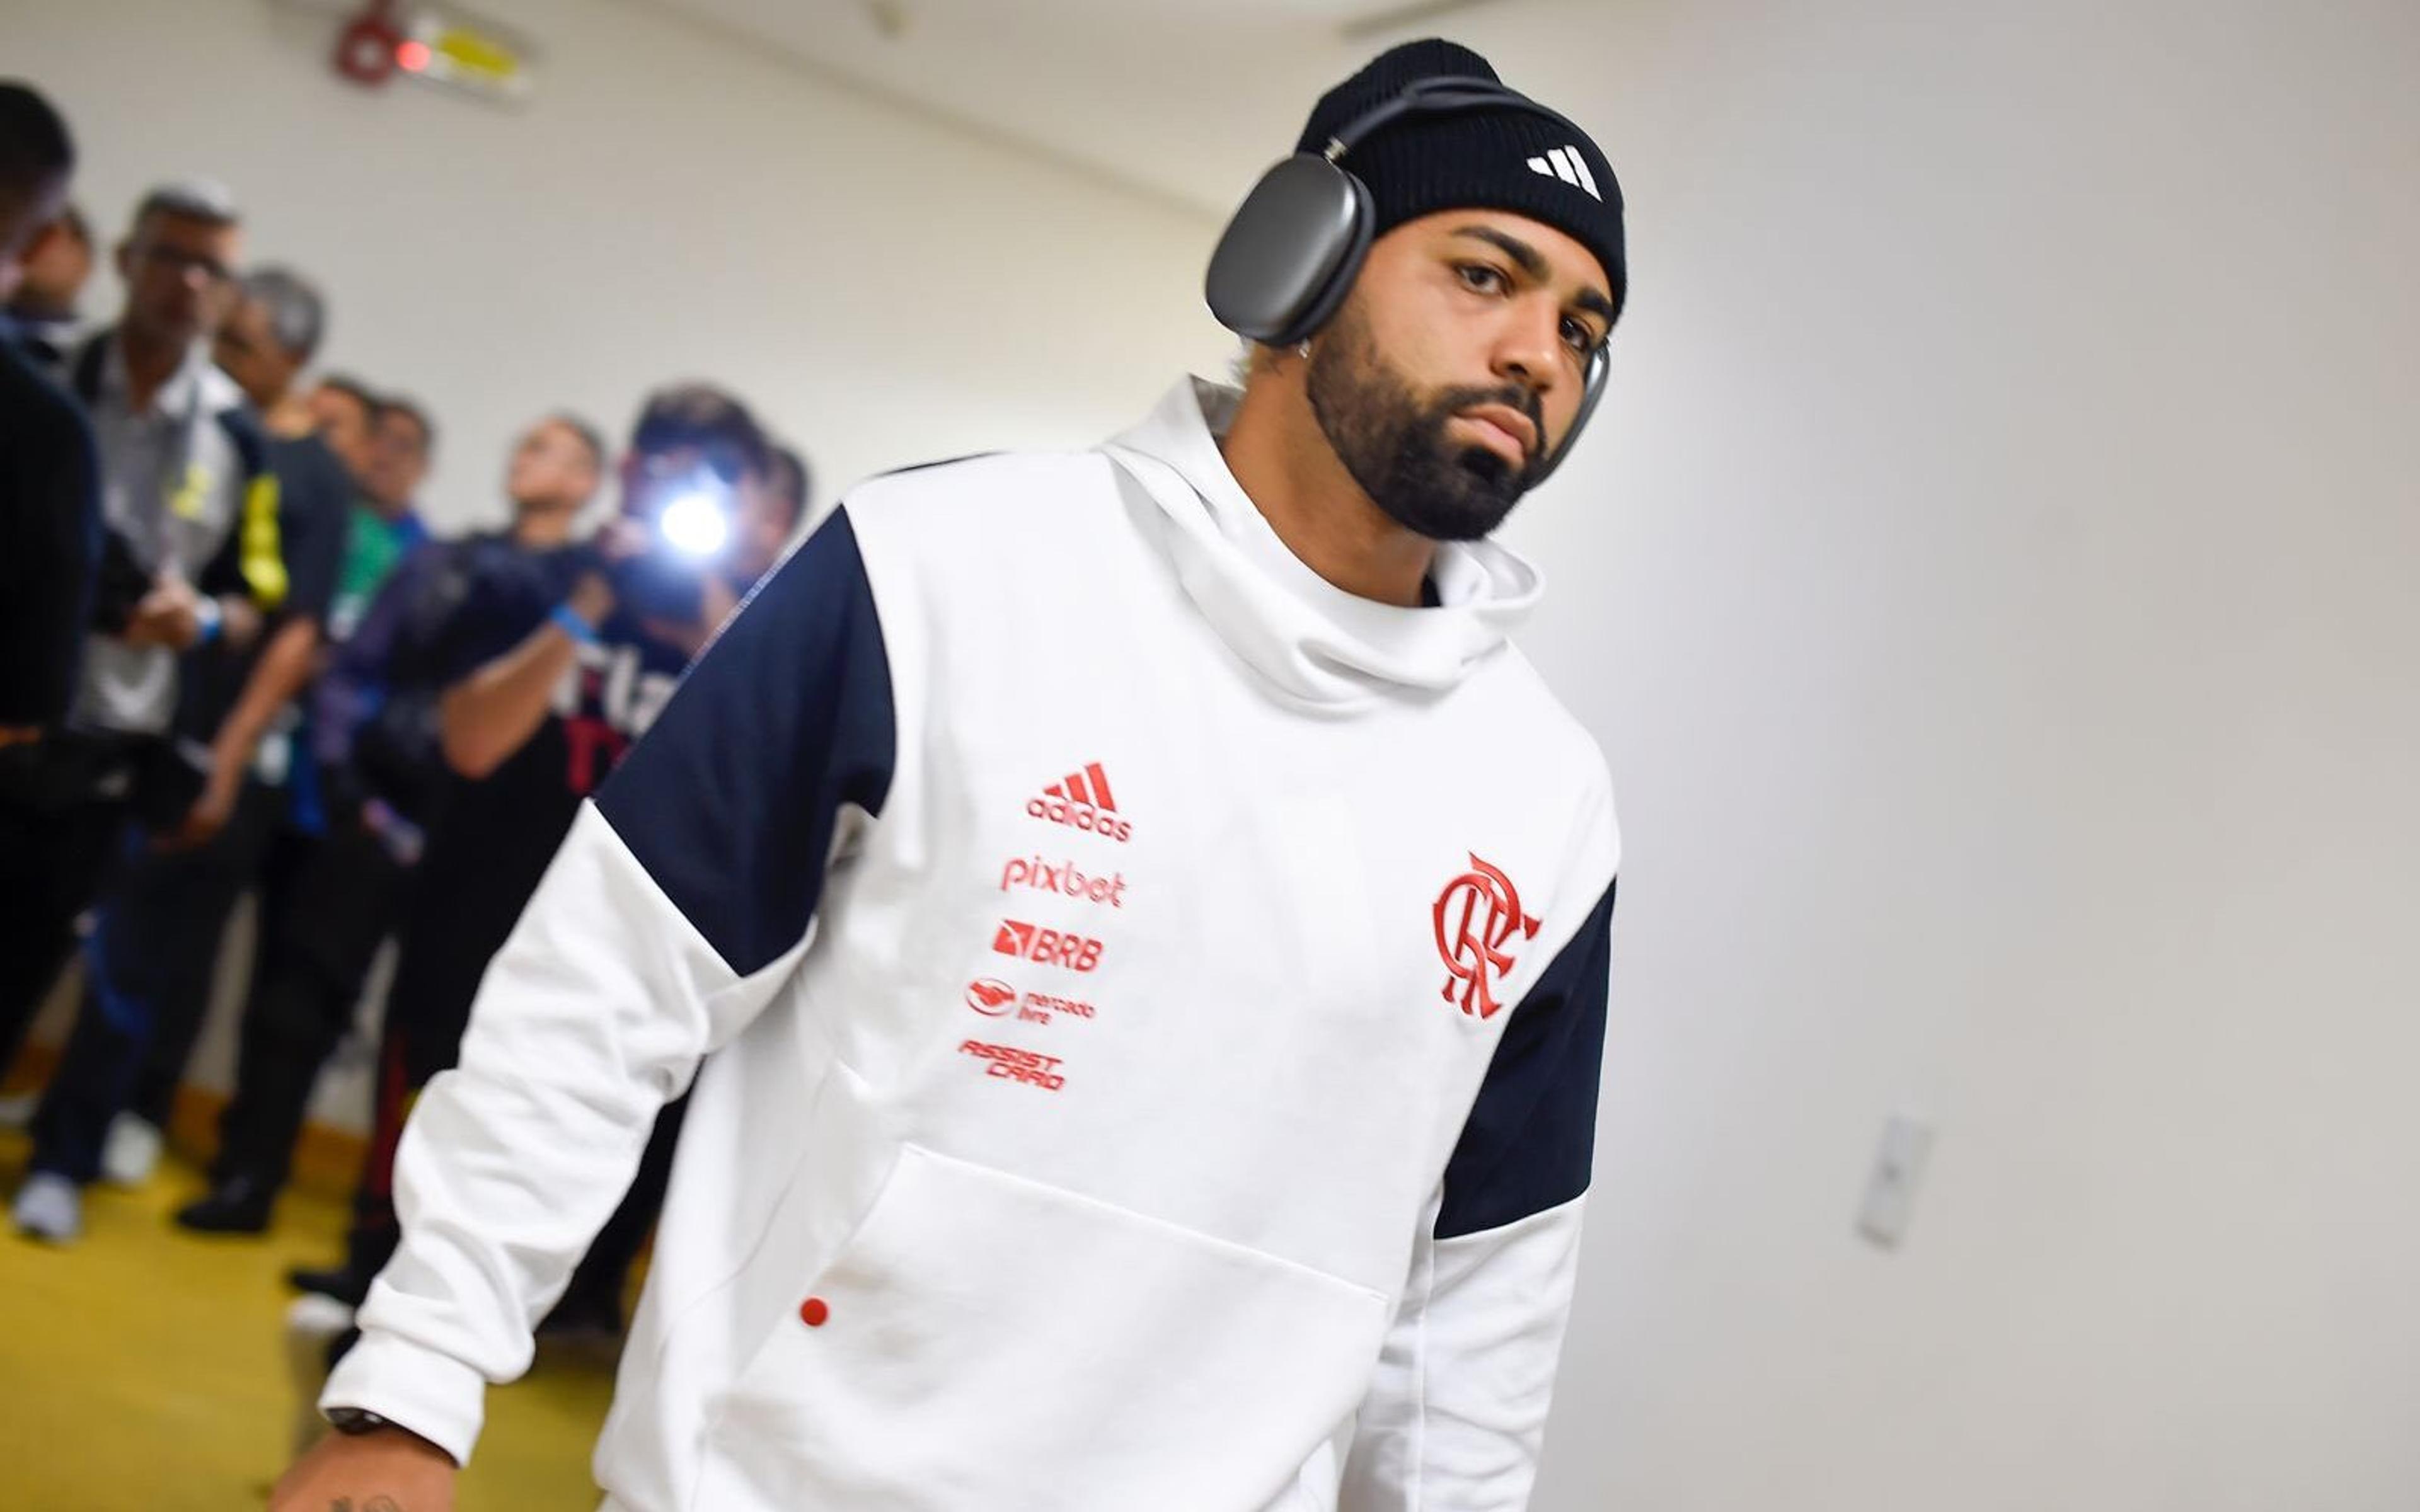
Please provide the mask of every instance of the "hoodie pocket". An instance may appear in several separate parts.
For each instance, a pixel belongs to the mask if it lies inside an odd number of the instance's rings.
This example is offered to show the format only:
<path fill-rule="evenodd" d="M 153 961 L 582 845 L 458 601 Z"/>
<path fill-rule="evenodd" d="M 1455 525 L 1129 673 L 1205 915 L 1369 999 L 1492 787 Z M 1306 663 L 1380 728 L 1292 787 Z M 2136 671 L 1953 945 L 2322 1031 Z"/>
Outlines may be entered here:
<path fill-rule="evenodd" d="M 873 1508 L 1079 1512 L 1249 1512 L 1274 1497 L 1361 1398 L 1384 1335 L 1388 1304 L 1379 1294 L 1312 1270 L 1063 1191 L 907 1145 L 871 1212 L 837 1260 L 801 1292 L 719 1406 L 694 1504 L 701 1508 Z"/>

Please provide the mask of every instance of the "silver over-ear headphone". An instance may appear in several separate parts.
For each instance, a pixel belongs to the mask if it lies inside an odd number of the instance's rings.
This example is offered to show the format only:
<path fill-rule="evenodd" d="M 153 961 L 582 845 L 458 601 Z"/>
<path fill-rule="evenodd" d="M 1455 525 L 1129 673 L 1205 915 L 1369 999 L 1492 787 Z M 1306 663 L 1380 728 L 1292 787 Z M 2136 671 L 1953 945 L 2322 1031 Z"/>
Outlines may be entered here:
<path fill-rule="evenodd" d="M 1584 135 L 1567 117 L 1501 85 L 1486 79 L 1440 77 L 1421 80 L 1341 128 L 1320 153 L 1296 153 L 1267 170 L 1233 215 L 1212 255 L 1204 284 L 1209 309 L 1224 327 L 1251 341 L 1282 347 L 1304 342 L 1332 317 L 1351 287 L 1370 249 L 1375 212 L 1369 188 L 1340 161 L 1379 130 L 1407 116 L 1435 116 L 1478 110 L 1518 110 L 1543 116 Z M 1538 472 L 1540 482 L 1560 465 L 1602 398 L 1609 361 L 1602 342 L 1590 359 L 1580 405 L 1569 431 Z"/>

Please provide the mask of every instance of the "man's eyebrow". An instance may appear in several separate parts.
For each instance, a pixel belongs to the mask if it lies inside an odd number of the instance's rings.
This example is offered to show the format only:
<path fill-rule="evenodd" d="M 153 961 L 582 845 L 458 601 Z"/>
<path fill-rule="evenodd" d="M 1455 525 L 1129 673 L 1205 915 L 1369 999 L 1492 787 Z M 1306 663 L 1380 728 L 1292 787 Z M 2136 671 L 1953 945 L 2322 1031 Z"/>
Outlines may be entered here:
<path fill-rule="evenodd" d="M 1537 282 L 1547 282 L 1550 271 L 1547 262 L 1539 251 L 1526 242 L 1492 227 L 1481 225 L 1461 227 L 1453 234 L 1475 239 L 1494 246 L 1514 261 L 1528 277 Z"/>
<path fill-rule="evenodd" d="M 1485 242 L 1506 255 L 1534 282 L 1546 283 L 1550 281 L 1551 270 L 1545 258 L 1534 246 L 1491 226 L 1474 224 L 1459 228 L 1453 234 Z M 1580 310 L 1602 316 L 1610 328 L 1618 313 L 1609 297 L 1596 288 L 1584 286 L 1574 299 Z"/>

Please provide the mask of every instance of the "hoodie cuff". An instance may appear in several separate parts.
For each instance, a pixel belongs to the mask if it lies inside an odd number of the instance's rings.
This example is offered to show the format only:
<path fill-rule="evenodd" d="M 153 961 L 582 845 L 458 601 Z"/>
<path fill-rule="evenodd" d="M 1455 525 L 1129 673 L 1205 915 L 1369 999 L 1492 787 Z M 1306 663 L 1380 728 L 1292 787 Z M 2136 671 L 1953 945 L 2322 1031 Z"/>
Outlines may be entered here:
<path fill-rule="evenodd" d="M 466 1464 L 483 1425 L 485 1380 L 473 1368 L 447 1355 L 392 1334 L 367 1331 L 334 1367 L 317 1403 L 322 1413 L 335 1407 L 368 1411 L 436 1444 L 460 1465 Z"/>

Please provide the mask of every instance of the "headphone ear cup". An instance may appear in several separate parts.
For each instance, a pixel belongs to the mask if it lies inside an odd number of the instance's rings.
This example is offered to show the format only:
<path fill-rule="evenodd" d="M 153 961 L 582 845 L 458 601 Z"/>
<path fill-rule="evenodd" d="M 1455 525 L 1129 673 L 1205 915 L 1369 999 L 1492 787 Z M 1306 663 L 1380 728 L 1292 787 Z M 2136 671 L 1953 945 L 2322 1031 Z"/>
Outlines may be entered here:
<path fill-rule="evenodd" d="M 1361 270 L 1373 239 L 1374 205 L 1371 193 L 1360 178 L 1348 171 L 1338 170 L 1352 193 L 1354 206 L 1346 244 L 1323 285 L 1313 293 L 1292 326 L 1276 339 L 1275 345 L 1291 345 L 1303 341 L 1325 327 L 1340 308 Z"/>
<path fill-rule="evenodd" d="M 1609 372 L 1609 354 L 1606 345 L 1601 344 L 1590 358 L 1585 379 L 1581 402 L 1567 433 L 1531 484 L 1532 487 L 1544 482 L 1559 467 L 1585 428 L 1606 392 Z"/>
<path fill-rule="evenodd" d="M 1371 214 L 1369 192 L 1356 177 L 1318 155 L 1297 154 L 1268 170 L 1236 211 L 1213 255 L 1205 279 L 1204 295 L 1213 315 L 1224 327 L 1249 340 L 1279 346 L 1299 340 L 1334 310 L 1368 246 Z"/>

